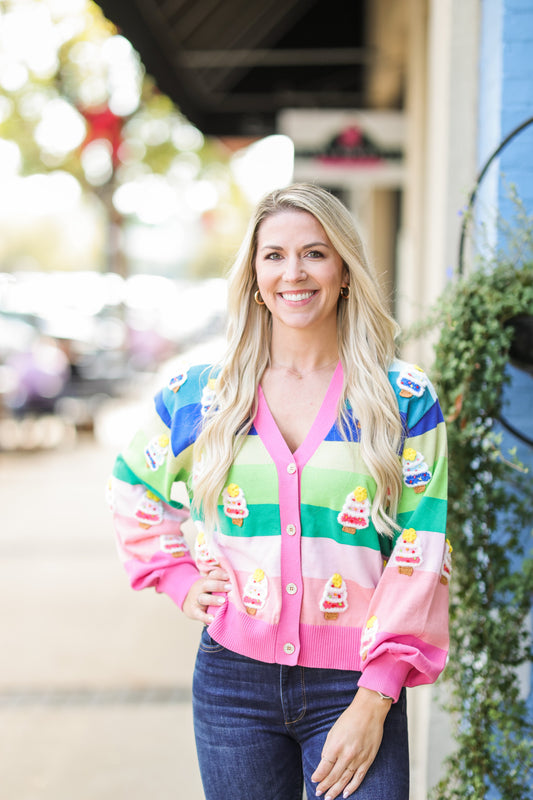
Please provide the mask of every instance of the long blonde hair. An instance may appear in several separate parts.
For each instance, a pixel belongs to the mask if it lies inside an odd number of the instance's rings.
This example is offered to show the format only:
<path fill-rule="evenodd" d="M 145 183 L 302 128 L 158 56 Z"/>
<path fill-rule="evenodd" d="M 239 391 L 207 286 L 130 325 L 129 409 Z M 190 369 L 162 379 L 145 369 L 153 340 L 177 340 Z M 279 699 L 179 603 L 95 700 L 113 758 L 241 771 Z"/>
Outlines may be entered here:
<path fill-rule="evenodd" d="M 398 528 L 395 519 L 402 486 L 399 452 L 402 440 L 402 426 L 396 397 L 386 374 L 394 358 L 397 326 L 386 310 L 375 279 L 369 268 L 360 237 L 349 212 L 339 200 L 322 188 L 311 184 L 295 184 L 269 193 L 257 206 L 229 275 L 227 349 L 219 366 L 216 401 L 204 421 L 204 425 L 197 442 L 197 452 L 201 454 L 201 467 L 194 481 L 194 507 L 203 514 L 208 531 L 215 526 L 218 500 L 231 465 L 251 426 L 256 413 L 258 384 L 269 362 L 272 325 L 270 311 L 253 301 L 257 285 L 254 265 L 259 227 L 267 217 L 285 210 L 299 210 L 311 213 L 320 223 L 349 272 L 350 298 L 339 300 L 337 312 L 337 330 L 339 354 L 344 373 L 344 385 L 338 413 L 338 422 L 344 437 L 348 438 L 347 400 L 361 425 L 360 438 L 361 455 L 377 486 L 372 509 L 372 521 L 379 532 L 390 535 Z"/>

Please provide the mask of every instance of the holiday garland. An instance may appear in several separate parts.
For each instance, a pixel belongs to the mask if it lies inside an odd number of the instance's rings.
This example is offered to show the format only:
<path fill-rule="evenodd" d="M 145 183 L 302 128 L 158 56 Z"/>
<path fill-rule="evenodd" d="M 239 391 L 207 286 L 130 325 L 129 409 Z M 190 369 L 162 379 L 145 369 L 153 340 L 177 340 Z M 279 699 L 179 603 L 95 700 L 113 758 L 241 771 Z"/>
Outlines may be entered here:
<path fill-rule="evenodd" d="M 448 536 L 452 544 L 454 569 L 451 602 L 451 653 L 445 676 L 451 688 L 450 711 L 455 722 L 453 754 L 446 761 L 446 776 L 432 792 L 437 800 L 496 797 L 506 800 L 525 800 L 533 797 L 533 726 L 519 688 L 517 668 L 533 659 L 526 627 L 533 591 L 533 565 L 531 529 L 532 524 L 531 477 L 510 453 L 503 452 L 497 431 L 510 348 L 514 334 L 513 320 L 520 315 L 533 315 L 533 260 L 519 266 L 509 259 L 484 265 L 448 288 L 437 309 L 437 321 L 441 327 L 433 375 L 447 424 L 449 448 L 449 499 Z"/>

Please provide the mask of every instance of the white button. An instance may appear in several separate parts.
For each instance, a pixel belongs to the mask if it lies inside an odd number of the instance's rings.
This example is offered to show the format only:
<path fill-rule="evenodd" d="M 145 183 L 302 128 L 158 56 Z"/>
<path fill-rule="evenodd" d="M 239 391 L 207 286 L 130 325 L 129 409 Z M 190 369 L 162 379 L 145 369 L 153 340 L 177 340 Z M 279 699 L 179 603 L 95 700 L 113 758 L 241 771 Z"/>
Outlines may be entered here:
<path fill-rule="evenodd" d="M 289 474 L 293 474 L 296 472 L 297 468 L 296 464 L 294 463 L 290 463 L 287 467 L 287 471 Z"/>
<path fill-rule="evenodd" d="M 289 642 L 284 644 L 283 649 L 286 654 L 291 655 L 293 654 L 295 650 L 295 646 L 291 643 Z"/>
<path fill-rule="evenodd" d="M 288 524 L 286 527 L 286 531 L 288 535 L 293 536 L 296 532 L 296 526 L 292 524 Z"/>
<path fill-rule="evenodd" d="M 298 589 L 298 588 L 296 584 L 291 582 L 286 585 L 286 589 L 287 593 L 293 595 L 297 593 Z"/>

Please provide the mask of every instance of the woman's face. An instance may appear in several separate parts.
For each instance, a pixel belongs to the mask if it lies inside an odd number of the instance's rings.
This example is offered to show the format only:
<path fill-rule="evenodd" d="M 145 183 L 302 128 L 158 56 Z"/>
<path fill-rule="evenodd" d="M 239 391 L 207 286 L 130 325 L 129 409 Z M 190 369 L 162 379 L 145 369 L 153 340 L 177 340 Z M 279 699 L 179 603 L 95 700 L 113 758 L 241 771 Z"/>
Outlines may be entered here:
<path fill-rule="evenodd" d="M 272 315 L 273 324 L 295 328 L 325 331 L 328 326 L 336 327 L 337 307 L 341 286 L 348 286 L 348 273 L 338 253 L 333 247 L 320 222 L 309 212 L 298 210 L 283 210 L 268 217 L 261 223 L 257 235 L 257 250 L 255 265 L 258 287 L 265 303 Z"/>

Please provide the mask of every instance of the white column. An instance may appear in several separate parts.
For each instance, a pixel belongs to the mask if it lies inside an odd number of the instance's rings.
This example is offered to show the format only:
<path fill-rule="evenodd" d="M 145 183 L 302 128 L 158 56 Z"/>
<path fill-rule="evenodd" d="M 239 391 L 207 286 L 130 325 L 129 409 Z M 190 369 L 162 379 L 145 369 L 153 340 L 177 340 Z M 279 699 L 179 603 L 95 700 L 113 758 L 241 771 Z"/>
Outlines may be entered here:
<path fill-rule="evenodd" d="M 475 179 L 476 167 L 477 115 L 477 77 L 480 0 L 411 0 L 410 6 L 412 47 L 410 53 L 407 96 L 409 117 L 407 193 L 402 257 L 398 290 L 400 323 L 405 326 L 423 317 L 441 293 L 456 268 L 462 211 Z M 432 348 L 421 346 L 418 357 L 428 366 L 432 360 Z M 424 37 L 428 47 L 424 53 Z"/>

